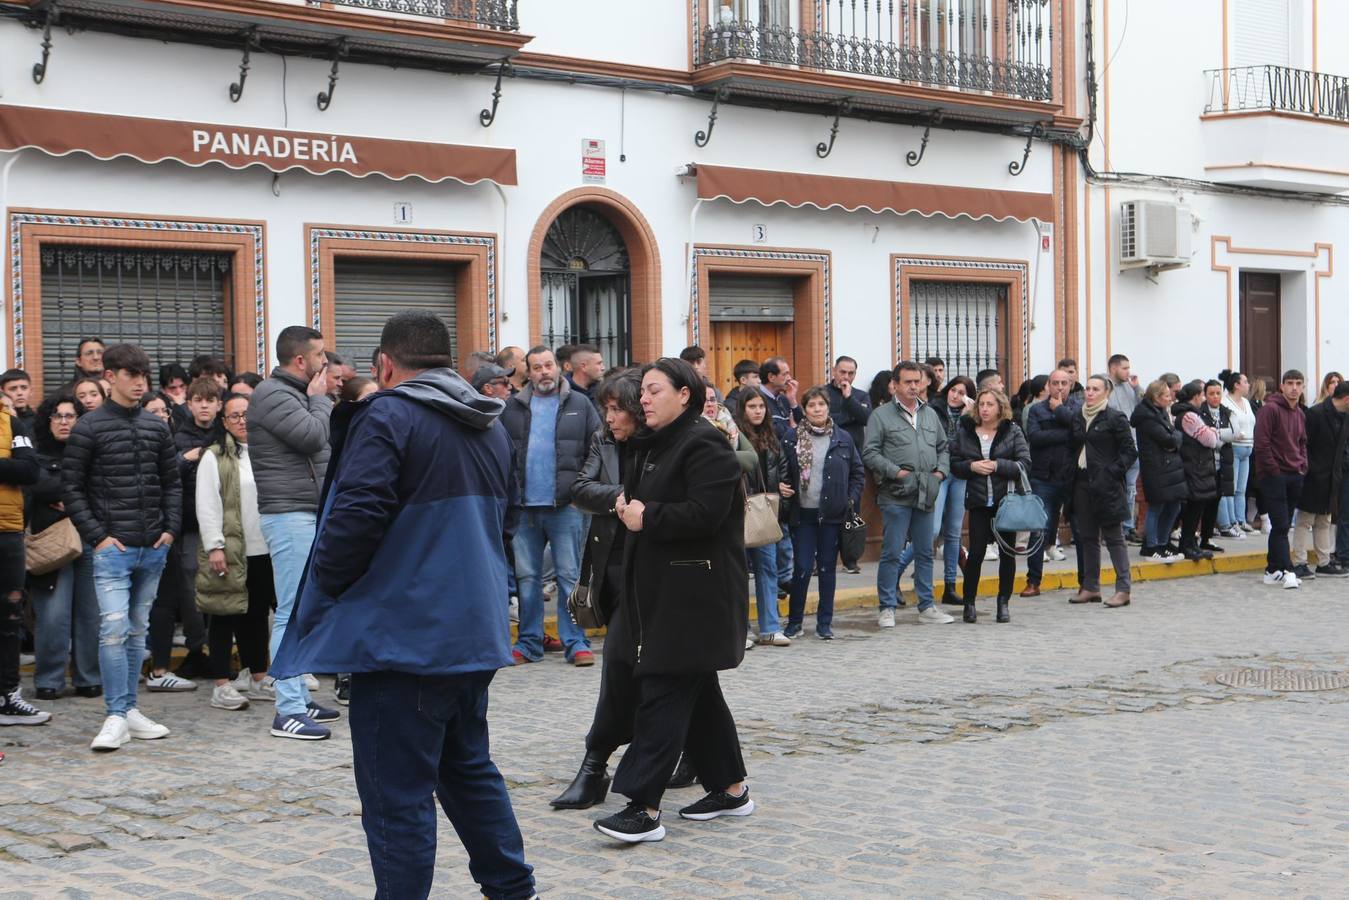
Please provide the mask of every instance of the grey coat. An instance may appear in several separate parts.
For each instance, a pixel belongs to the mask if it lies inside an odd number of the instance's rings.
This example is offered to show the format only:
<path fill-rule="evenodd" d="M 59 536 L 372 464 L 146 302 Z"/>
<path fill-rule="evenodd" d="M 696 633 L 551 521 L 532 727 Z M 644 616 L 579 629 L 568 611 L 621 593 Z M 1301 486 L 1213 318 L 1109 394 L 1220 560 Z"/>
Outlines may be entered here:
<path fill-rule="evenodd" d="M 251 399 L 248 412 L 249 453 L 256 483 L 260 513 L 317 512 L 319 496 L 329 458 L 329 432 L 333 401 L 325 395 L 307 396 L 307 383 L 279 367 L 257 387 Z"/>
<path fill-rule="evenodd" d="M 555 507 L 565 507 L 571 503 L 573 485 L 588 454 L 591 442 L 601 425 L 598 413 L 592 403 L 580 392 L 572 390 L 568 381 L 561 379 L 559 389 L 561 393 L 555 436 Z M 500 420 L 510 437 L 515 450 L 515 465 L 519 497 L 524 498 L 532 414 L 530 402 L 534 392 L 533 384 L 527 384 L 524 389 L 505 401 L 505 409 Z"/>
<path fill-rule="evenodd" d="M 862 459 L 876 478 L 879 504 L 917 507 L 920 511 L 934 508 L 942 480 L 951 476 L 946 428 L 939 415 L 928 404 L 919 404 L 916 431 L 894 401 L 874 410 L 867 424 Z M 905 477 L 898 477 L 901 470 L 909 472 Z"/>

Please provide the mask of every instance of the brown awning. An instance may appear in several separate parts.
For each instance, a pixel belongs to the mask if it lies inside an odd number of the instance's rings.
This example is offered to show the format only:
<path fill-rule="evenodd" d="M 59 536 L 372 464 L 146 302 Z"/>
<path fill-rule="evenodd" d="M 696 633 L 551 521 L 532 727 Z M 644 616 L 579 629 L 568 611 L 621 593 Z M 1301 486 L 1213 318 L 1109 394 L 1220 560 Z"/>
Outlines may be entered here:
<path fill-rule="evenodd" d="M 957 217 L 1052 221 L 1054 217 L 1053 194 L 1008 191 L 930 184 L 886 181 L 696 164 L 698 198 L 707 199 L 725 198 L 737 203 L 754 201 L 767 205 L 782 203 L 795 207 L 810 205 L 823 209 L 838 207 L 848 211 L 864 209 L 874 212 L 917 213 L 926 216 L 939 215 Z"/>
<path fill-rule="evenodd" d="M 341 172 L 358 177 L 379 175 L 396 180 L 414 177 L 433 183 L 452 179 L 469 185 L 486 179 L 502 185 L 517 185 L 515 150 L 272 129 L 121 116 L 0 104 L 0 150 L 34 148 L 58 157 L 79 152 L 103 160 L 126 156 L 149 164 L 170 160 L 194 167 L 214 163 L 237 169 L 258 165 L 278 173 L 297 168 L 316 174 Z"/>

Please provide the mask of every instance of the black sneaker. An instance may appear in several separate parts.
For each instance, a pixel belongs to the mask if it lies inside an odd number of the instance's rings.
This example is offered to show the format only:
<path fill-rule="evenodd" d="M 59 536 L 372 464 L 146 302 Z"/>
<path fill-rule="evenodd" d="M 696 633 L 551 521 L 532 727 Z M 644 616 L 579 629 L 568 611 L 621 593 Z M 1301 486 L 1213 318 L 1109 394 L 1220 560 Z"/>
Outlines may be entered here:
<path fill-rule="evenodd" d="M 1143 536 L 1133 529 L 1129 529 L 1124 535 L 1126 543 L 1136 545 L 1140 545 L 1144 544 Z"/>
<path fill-rule="evenodd" d="M 845 573 L 853 575 L 860 575 L 861 571 L 860 566 L 854 565 L 848 565 L 844 564 L 842 568 Z"/>
<path fill-rule="evenodd" d="M 40 701 L 54 701 L 60 699 L 62 695 L 62 691 L 57 689 L 39 687 L 35 689 L 35 697 Z"/>
<path fill-rule="evenodd" d="M 190 650 L 182 662 L 173 672 L 178 678 L 190 680 L 200 678 L 209 678 L 211 674 L 211 668 L 209 658 L 201 649 Z"/>
<path fill-rule="evenodd" d="M 1312 571 L 1310 567 L 1304 563 L 1294 567 L 1293 571 L 1299 580 L 1307 580 L 1316 578 L 1316 573 Z"/>
<path fill-rule="evenodd" d="M 659 820 L 659 812 L 654 820 L 646 811 L 644 805 L 631 801 L 625 808 L 610 816 L 594 821 L 593 826 L 598 832 L 626 843 L 653 842 L 664 840 L 665 830 Z"/>
<path fill-rule="evenodd" d="M 799 637 L 803 631 L 802 625 L 796 624 L 788 624 L 783 631 L 784 635 L 790 639 L 793 639 Z"/>
<path fill-rule="evenodd" d="M 335 685 L 335 698 L 339 704 L 345 706 L 349 705 L 350 699 L 351 675 L 339 675 L 336 680 Z"/>
<path fill-rule="evenodd" d="M 681 789 L 694 785 L 697 781 L 697 774 L 690 757 L 682 753 L 674 771 L 667 782 L 667 789 Z"/>
<path fill-rule="evenodd" d="M 1344 577 L 1349 576 L 1349 570 L 1347 570 L 1336 563 L 1332 563 L 1328 565 L 1318 566 L 1315 570 L 1315 574 L 1319 576 L 1336 577 Z"/>
<path fill-rule="evenodd" d="M 20 690 L 16 688 L 0 700 L 0 726 L 31 725 L 42 725 L 51 719 L 51 713 L 37 709 L 23 699 Z"/>
<path fill-rule="evenodd" d="M 738 798 L 724 791 L 711 792 L 701 800 L 680 810 L 679 815 L 683 818 L 702 821 L 714 819 L 721 816 L 749 816 L 754 810 L 755 806 L 746 787 Z"/>
<path fill-rule="evenodd" d="M 94 698 L 101 697 L 103 693 L 101 685 L 91 685 L 89 686 L 77 686 L 75 689 L 76 696 L 83 698 Z"/>
<path fill-rule="evenodd" d="M 831 628 L 827 627 L 816 627 L 816 637 L 821 640 L 830 641 L 834 639 L 834 635 Z"/>

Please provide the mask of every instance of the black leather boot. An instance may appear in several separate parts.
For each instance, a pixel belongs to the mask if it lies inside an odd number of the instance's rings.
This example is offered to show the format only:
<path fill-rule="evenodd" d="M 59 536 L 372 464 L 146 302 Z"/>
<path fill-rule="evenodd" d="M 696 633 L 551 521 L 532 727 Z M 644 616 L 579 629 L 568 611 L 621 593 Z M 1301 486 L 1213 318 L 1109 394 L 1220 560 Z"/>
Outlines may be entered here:
<path fill-rule="evenodd" d="M 1010 596 L 1006 595 L 1002 595 L 997 597 L 996 623 L 1006 623 L 1010 622 L 1009 607 Z"/>
<path fill-rule="evenodd" d="M 555 809 L 585 809 L 604 802 L 612 779 L 607 774 L 607 755 L 602 756 L 587 750 L 576 776 L 566 790 L 549 804 Z"/>
<path fill-rule="evenodd" d="M 689 787 L 697 782 L 697 774 L 687 753 L 681 755 L 680 759 L 667 784 L 668 788 L 675 789 Z"/>
<path fill-rule="evenodd" d="M 977 623 L 977 612 L 974 600 L 965 600 L 963 606 L 963 621 L 966 623 Z"/>

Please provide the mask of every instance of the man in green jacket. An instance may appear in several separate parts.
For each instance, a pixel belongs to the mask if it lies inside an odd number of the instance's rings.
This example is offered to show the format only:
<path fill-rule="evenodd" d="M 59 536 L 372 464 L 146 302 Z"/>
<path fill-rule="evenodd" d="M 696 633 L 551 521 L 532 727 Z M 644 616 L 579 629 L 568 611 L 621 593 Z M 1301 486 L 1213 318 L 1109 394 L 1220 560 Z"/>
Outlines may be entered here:
<path fill-rule="evenodd" d="M 945 429 L 936 412 L 921 401 L 923 372 L 917 362 L 905 360 L 893 372 L 894 401 L 875 410 L 867 423 L 862 460 L 875 476 L 884 526 L 882 554 L 878 570 L 879 624 L 882 628 L 895 627 L 901 552 L 908 541 L 914 545 L 915 587 L 919 602 L 919 622 L 925 624 L 946 624 L 954 620 L 935 606 L 933 588 L 933 510 L 942 481 L 951 475 Z"/>

